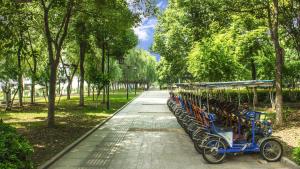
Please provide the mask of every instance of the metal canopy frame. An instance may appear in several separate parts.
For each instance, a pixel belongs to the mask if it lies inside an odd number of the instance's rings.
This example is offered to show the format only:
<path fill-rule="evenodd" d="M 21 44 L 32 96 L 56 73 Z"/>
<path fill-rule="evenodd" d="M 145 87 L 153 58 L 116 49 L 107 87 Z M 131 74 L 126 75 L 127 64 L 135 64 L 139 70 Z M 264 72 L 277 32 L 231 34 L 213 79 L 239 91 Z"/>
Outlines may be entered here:
<path fill-rule="evenodd" d="M 182 88 L 212 88 L 210 89 L 217 88 L 232 88 L 249 87 L 253 87 L 251 88 L 258 87 L 274 87 L 274 81 L 272 80 L 249 80 L 247 81 L 238 81 L 220 82 L 205 82 L 187 83 L 177 83 L 176 86 Z"/>

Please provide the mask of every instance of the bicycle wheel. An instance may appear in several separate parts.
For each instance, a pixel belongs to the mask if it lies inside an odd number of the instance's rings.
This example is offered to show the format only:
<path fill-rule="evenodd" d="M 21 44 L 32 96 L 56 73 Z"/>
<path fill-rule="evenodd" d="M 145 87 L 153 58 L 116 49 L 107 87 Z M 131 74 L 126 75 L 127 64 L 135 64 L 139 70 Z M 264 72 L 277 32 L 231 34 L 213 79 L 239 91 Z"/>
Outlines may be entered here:
<path fill-rule="evenodd" d="M 213 164 L 218 164 L 222 163 L 225 157 L 226 157 L 226 153 L 218 153 L 218 150 L 222 149 L 226 149 L 226 143 L 222 140 L 224 139 L 214 138 L 210 138 L 212 139 L 208 139 L 203 145 L 203 154 L 202 152 L 203 157 L 208 163 Z"/>
<path fill-rule="evenodd" d="M 283 153 L 283 149 L 281 143 L 278 141 L 274 139 L 268 139 L 261 144 L 260 148 L 260 152 L 263 158 L 268 161 L 270 162 L 274 162 L 280 160 L 280 157 L 281 159 Z"/>
<path fill-rule="evenodd" d="M 194 147 L 196 151 L 200 154 L 204 153 L 203 152 L 203 149 L 201 143 L 203 142 L 199 141 L 194 141 Z"/>

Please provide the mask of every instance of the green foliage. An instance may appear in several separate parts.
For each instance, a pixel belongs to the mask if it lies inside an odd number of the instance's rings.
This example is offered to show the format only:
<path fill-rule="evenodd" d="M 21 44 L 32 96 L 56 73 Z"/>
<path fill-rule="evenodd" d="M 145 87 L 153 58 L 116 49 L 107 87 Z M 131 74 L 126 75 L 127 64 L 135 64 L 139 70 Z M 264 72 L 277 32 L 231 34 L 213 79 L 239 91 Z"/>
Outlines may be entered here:
<path fill-rule="evenodd" d="M 243 1 L 237 0 L 233 1 L 223 0 L 218 1 L 196 0 L 187 0 L 183 1 L 177 0 L 171 0 L 168 7 L 164 13 L 158 16 L 158 24 L 156 28 L 154 43 L 152 49 L 161 55 L 162 59 L 157 68 L 159 81 L 166 83 L 174 82 L 179 80 L 184 81 L 194 80 L 201 81 L 207 81 L 265 79 L 275 79 L 275 51 L 270 34 L 266 8 L 267 3 L 260 1 Z M 280 21 L 284 27 L 280 27 L 280 32 L 288 37 L 282 36 L 282 43 L 286 56 L 284 70 L 284 85 L 295 87 L 299 79 L 299 38 L 299 21 L 296 7 L 300 2 L 279 2 L 280 7 L 284 12 L 280 12 Z M 186 78 L 189 74 L 193 75 L 193 79 Z"/>
<path fill-rule="evenodd" d="M 162 58 L 164 58 L 164 62 L 168 62 L 168 64 L 173 66 L 168 67 L 169 71 L 163 71 L 166 73 L 177 72 L 165 76 L 169 77 L 173 76 L 173 79 L 184 79 L 186 74 L 188 74 L 187 70 L 186 57 L 191 49 L 194 38 L 192 30 L 189 26 L 190 25 L 190 21 L 187 14 L 183 8 L 180 8 L 178 3 L 171 1 L 168 8 L 166 10 L 162 15 L 158 16 L 158 24 L 156 27 L 154 38 L 154 42 L 152 48 L 153 51 L 160 54 Z"/>
<path fill-rule="evenodd" d="M 1 160 L 0 167 L 2 169 L 28 169 L 33 168 L 33 163 L 32 163 L 30 158 L 33 152 L 33 148 L 29 145 L 28 141 L 26 140 L 22 137 L 18 135 L 15 129 L 1 122 L 0 125 L 0 162 Z"/>
<path fill-rule="evenodd" d="M 122 76 L 123 72 L 122 74 L 122 70 L 118 62 L 119 61 L 117 61 L 113 59 L 110 60 L 110 65 L 109 78 L 111 82 L 117 82 L 121 80 Z"/>
<path fill-rule="evenodd" d="M 125 58 L 125 62 L 122 68 L 123 68 L 124 76 L 124 80 L 127 80 L 131 82 L 144 83 L 151 83 L 155 81 L 156 79 L 156 61 L 154 57 L 148 52 L 144 50 L 138 49 L 132 49 L 127 53 Z"/>
<path fill-rule="evenodd" d="M 173 75 L 172 70 L 171 72 L 172 63 L 168 62 L 168 60 L 167 62 L 163 56 L 157 65 L 156 72 L 157 70 L 158 81 L 160 85 L 167 84 L 171 84 L 176 82 L 177 81 L 177 77 Z"/>
<path fill-rule="evenodd" d="M 274 67 L 273 61 L 275 58 L 274 51 L 270 40 L 267 34 L 268 28 L 266 27 L 263 19 L 256 18 L 252 15 L 245 13 L 247 14 L 233 15 L 233 20 L 229 28 L 229 33 L 231 33 L 234 41 L 235 53 L 240 63 L 244 66 L 245 70 L 249 72 L 249 75 L 245 74 L 240 77 L 243 79 L 273 79 L 274 75 L 273 71 Z"/>
<path fill-rule="evenodd" d="M 288 85 L 287 87 L 290 87 L 295 88 L 297 82 L 299 82 L 300 78 L 300 71 L 299 73 L 300 65 L 300 57 L 296 50 L 294 49 L 288 48 L 284 51 L 286 51 L 286 55 L 284 69 L 284 80 L 286 81 Z"/>
<path fill-rule="evenodd" d="M 297 147 L 293 149 L 293 154 L 292 152 L 293 158 L 295 160 L 298 165 L 300 165 L 300 147 Z"/>
<path fill-rule="evenodd" d="M 197 80 L 202 81 L 222 81 L 235 80 L 235 74 L 238 69 L 238 64 L 233 56 L 230 52 L 231 48 L 225 38 L 222 35 L 214 40 L 208 39 L 203 41 L 203 43 L 196 43 L 190 53 L 188 57 L 188 63 L 189 65 L 188 70 Z"/>

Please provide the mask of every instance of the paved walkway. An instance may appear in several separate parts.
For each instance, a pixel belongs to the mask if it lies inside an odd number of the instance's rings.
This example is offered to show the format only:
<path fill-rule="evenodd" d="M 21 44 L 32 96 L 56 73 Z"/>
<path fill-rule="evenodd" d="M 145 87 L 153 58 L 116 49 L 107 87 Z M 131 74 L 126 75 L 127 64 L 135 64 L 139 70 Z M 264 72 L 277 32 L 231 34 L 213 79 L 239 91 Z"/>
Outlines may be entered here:
<path fill-rule="evenodd" d="M 198 154 L 194 149 L 192 142 L 188 136 L 177 123 L 176 119 L 166 106 L 166 101 L 169 93 L 162 91 L 150 91 L 144 93 L 124 109 L 73 149 L 54 164 L 50 169 L 143 169 L 287 169 L 279 163 L 268 163 L 260 159 L 259 155 L 245 155 L 228 157 L 224 163 L 219 165 L 209 165 L 203 160 L 202 155 Z"/>

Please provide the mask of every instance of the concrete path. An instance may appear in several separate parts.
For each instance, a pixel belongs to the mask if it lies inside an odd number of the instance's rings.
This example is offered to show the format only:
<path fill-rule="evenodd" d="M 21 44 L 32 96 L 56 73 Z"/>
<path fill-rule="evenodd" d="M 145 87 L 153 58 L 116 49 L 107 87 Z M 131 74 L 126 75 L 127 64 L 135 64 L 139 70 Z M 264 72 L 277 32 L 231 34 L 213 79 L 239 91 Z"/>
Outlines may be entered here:
<path fill-rule="evenodd" d="M 176 119 L 166 106 L 166 101 L 169 94 L 165 91 L 150 91 L 144 93 L 115 116 L 104 125 L 98 129 L 87 138 L 49 168 L 54 169 L 288 169 L 279 163 L 268 163 L 260 159 L 259 155 L 245 155 L 228 157 L 224 163 L 219 165 L 209 165 L 203 160 L 202 155 L 198 154 L 195 150 L 192 142 L 188 136 L 178 124 Z"/>

